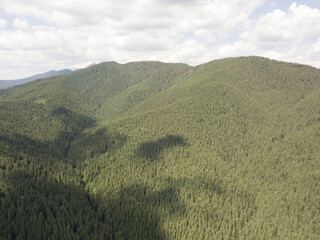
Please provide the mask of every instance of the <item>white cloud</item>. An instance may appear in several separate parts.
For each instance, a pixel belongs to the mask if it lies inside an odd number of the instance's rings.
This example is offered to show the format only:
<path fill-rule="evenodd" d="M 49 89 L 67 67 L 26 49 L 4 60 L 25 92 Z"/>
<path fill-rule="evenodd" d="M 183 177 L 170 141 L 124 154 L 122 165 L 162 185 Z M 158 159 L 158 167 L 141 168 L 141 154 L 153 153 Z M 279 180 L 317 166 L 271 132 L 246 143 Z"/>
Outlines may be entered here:
<path fill-rule="evenodd" d="M 13 22 L 13 25 L 16 29 L 21 30 L 28 30 L 30 26 L 27 21 L 19 19 L 20 18 L 15 18 Z"/>
<path fill-rule="evenodd" d="M 12 28 L 6 28 L 6 20 L 0 21 L 0 54 L 5 57 L 0 57 L 0 79 L 23 77 L 43 71 L 96 62 L 113 60 L 120 62 L 143 60 L 156 60 L 174 62 L 183 62 L 195 65 L 221 57 L 245 55 L 254 55 L 275 56 L 280 60 L 294 59 L 315 65 L 319 62 L 319 45 L 320 29 L 315 29 L 319 22 L 319 10 L 310 8 L 306 6 L 293 4 L 287 12 L 276 10 L 257 19 L 250 19 L 251 13 L 267 0 L 163 0 L 124 0 L 120 1 L 88 0 L 79 1 L 75 0 L 56 1 L 50 0 L 0 0 L 0 7 L 13 19 Z"/>
<path fill-rule="evenodd" d="M 248 55 L 261 55 L 277 59 L 308 64 L 320 67 L 319 61 L 320 59 L 319 52 L 317 51 L 320 37 L 320 28 L 316 27 L 320 24 L 320 9 L 313 9 L 305 5 L 298 5 L 293 3 L 286 12 L 277 9 L 272 12 L 262 16 L 255 21 L 252 20 L 245 31 L 240 34 L 240 40 L 232 44 L 222 46 L 219 52 L 220 56 L 226 57 L 227 56 Z"/>
<path fill-rule="evenodd" d="M 0 30 L 6 28 L 7 24 L 7 21 L 5 19 L 1 19 L 0 17 Z"/>

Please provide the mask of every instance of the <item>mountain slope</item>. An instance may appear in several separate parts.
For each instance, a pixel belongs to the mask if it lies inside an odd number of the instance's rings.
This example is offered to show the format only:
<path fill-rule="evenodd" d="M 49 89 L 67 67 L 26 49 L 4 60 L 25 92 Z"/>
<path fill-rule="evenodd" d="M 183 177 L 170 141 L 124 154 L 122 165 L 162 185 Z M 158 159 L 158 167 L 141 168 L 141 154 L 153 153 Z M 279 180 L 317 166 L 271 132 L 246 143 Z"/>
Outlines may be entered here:
<path fill-rule="evenodd" d="M 16 80 L 0 80 L 0 89 L 4 89 L 15 86 L 19 85 L 32 81 L 39 79 L 47 78 L 60 75 L 67 74 L 72 72 L 72 70 L 68 69 L 65 69 L 57 71 L 53 70 L 40 74 L 35 75 L 30 77 L 25 78 Z"/>
<path fill-rule="evenodd" d="M 49 238 L 156 239 L 318 239 L 320 235 L 320 188 L 319 184 L 320 154 L 320 71 L 312 67 L 279 62 L 259 57 L 247 57 L 218 60 L 194 67 L 181 64 L 168 64 L 156 62 L 140 62 L 121 65 L 113 62 L 99 64 L 75 73 L 37 81 L 18 87 L 0 91 L 0 164 L 1 238 Z"/>

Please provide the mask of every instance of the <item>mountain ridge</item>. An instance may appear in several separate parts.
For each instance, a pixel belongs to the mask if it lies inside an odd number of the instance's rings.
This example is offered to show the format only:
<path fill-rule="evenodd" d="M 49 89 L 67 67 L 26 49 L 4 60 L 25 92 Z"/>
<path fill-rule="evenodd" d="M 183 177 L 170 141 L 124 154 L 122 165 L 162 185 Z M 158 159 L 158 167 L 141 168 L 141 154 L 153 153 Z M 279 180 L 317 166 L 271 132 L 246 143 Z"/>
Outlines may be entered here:
<path fill-rule="evenodd" d="M 218 60 L 194 67 L 183 64 L 173 64 L 157 62 L 141 62 L 122 64 L 111 62 L 99 64 L 74 73 L 31 82 L 24 85 L 0 91 L 0 199 L 2 207 L 0 217 L 0 236 L 4 238 L 40 238 L 151 239 L 316 239 L 320 237 L 320 188 L 319 184 L 320 154 L 320 71 L 312 67 L 275 61 L 260 57 L 241 57 Z M 23 221 L 25 229 L 21 228 Z"/>

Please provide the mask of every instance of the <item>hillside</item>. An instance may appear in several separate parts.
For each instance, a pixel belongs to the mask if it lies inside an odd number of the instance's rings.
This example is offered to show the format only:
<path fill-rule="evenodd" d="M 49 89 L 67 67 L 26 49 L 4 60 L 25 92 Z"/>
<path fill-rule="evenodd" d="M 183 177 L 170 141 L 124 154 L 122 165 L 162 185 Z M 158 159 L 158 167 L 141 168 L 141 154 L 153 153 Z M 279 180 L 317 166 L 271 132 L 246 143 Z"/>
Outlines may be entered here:
<path fill-rule="evenodd" d="M 243 57 L 218 60 L 194 67 L 183 64 L 172 64 L 156 62 L 139 62 L 124 64 L 112 62 L 102 63 L 71 74 L 33 81 L 27 84 L 0 91 L 0 238 L 9 239 L 235 239 L 320 239 L 320 70 L 308 66 L 280 62 L 258 57 Z"/>
<path fill-rule="evenodd" d="M 32 81 L 39 79 L 47 78 L 51 77 L 65 74 L 70 73 L 73 71 L 69 69 L 64 69 L 62 70 L 58 70 L 60 71 L 53 70 L 43 73 L 39 74 L 29 77 L 21 79 L 13 80 L 0 80 L 0 89 L 4 89 L 15 86 L 19 85 Z"/>

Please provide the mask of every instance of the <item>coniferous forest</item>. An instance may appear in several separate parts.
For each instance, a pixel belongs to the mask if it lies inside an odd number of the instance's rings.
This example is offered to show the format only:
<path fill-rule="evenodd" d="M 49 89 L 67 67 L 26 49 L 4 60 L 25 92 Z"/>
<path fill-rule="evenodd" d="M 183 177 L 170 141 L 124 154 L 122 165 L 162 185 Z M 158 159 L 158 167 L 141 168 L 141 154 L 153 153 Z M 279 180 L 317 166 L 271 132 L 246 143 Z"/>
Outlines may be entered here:
<path fill-rule="evenodd" d="M 280 62 L 259 57 L 242 57 L 217 60 L 194 67 L 183 64 L 174 64 L 155 62 L 136 62 L 124 64 L 113 62 L 101 63 L 77 72 L 40 80 L 0 91 L 0 239 L 158 239 L 162 240 L 179 239 L 284 239 L 315 240 L 320 239 L 320 70 L 309 66 Z"/>

